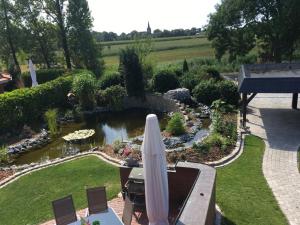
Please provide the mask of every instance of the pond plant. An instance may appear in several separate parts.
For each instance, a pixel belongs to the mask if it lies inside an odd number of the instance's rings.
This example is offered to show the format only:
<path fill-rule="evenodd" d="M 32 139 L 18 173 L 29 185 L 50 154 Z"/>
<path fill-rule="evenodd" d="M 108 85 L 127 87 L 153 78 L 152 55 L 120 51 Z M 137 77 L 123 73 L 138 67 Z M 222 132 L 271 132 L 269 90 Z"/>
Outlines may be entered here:
<path fill-rule="evenodd" d="M 53 137 L 57 135 L 58 135 L 59 131 L 57 121 L 58 114 L 58 110 L 56 109 L 50 109 L 45 112 L 45 119 L 47 123 L 48 128 L 50 132 L 50 135 Z"/>

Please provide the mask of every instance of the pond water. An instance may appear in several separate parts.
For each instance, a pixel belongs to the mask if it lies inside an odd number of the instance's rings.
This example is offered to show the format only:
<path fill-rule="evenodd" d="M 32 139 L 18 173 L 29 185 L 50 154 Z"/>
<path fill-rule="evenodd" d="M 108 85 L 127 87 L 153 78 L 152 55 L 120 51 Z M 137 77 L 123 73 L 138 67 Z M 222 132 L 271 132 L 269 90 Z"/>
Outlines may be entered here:
<path fill-rule="evenodd" d="M 144 130 L 146 116 L 151 113 L 155 113 L 159 118 L 161 129 L 164 129 L 167 123 L 167 114 L 159 113 L 143 109 L 131 109 L 120 112 L 108 113 L 103 113 L 85 118 L 81 123 L 71 123 L 61 126 L 61 132 L 59 136 L 53 140 L 47 145 L 39 149 L 29 151 L 18 156 L 13 163 L 19 165 L 35 162 L 40 162 L 64 156 L 72 155 L 80 152 L 89 150 L 94 146 L 98 146 L 107 144 L 111 144 L 116 140 L 126 140 L 143 134 Z M 86 142 L 82 144 L 67 144 L 61 137 L 80 129 L 95 129 L 95 135 Z"/>

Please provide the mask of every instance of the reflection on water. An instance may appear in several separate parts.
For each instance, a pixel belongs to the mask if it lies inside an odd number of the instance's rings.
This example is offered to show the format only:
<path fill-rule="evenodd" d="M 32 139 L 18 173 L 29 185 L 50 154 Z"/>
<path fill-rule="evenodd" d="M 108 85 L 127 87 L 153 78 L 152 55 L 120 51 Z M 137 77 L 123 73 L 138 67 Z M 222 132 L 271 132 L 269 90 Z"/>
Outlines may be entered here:
<path fill-rule="evenodd" d="M 34 162 L 40 162 L 64 156 L 72 155 L 82 151 L 86 151 L 95 146 L 113 143 L 116 140 L 126 140 L 137 136 L 143 134 L 146 116 L 150 113 L 154 113 L 152 111 L 141 109 L 133 109 L 114 113 L 103 113 L 85 118 L 83 122 L 79 123 L 72 123 L 61 126 L 61 134 L 49 144 L 37 150 L 30 151 L 19 156 L 14 163 L 18 165 L 31 163 Z M 68 144 L 61 138 L 64 136 L 75 131 L 82 129 L 94 129 L 96 133 L 88 142 L 81 144 Z M 164 129 L 167 122 L 167 116 L 164 114 L 156 113 L 160 121 L 161 128 Z"/>

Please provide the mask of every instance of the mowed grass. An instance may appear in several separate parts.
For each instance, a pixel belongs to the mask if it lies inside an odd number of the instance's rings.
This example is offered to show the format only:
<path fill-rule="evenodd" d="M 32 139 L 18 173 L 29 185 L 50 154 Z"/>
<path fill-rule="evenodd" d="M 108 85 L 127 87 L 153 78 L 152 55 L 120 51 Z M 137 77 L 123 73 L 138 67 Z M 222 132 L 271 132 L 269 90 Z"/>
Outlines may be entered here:
<path fill-rule="evenodd" d="M 217 182 L 217 202 L 225 216 L 221 223 L 224 225 L 283 225 L 289 224 L 281 211 L 263 175 L 262 168 L 262 162 L 264 150 L 264 143 L 260 138 L 253 136 L 247 136 L 245 142 L 244 151 L 241 157 L 228 166 L 218 169 Z"/>
<path fill-rule="evenodd" d="M 94 156 L 89 156 L 59 165 L 40 170 L 24 176 L 0 190 L 0 224 L 7 225 L 28 224 L 38 224 L 48 220 L 53 219 L 51 201 L 72 194 L 76 209 L 81 209 L 87 207 L 85 187 L 106 186 L 108 199 L 115 197 L 120 190 L 119 172 L 118 168 L 107 163 Z"/>

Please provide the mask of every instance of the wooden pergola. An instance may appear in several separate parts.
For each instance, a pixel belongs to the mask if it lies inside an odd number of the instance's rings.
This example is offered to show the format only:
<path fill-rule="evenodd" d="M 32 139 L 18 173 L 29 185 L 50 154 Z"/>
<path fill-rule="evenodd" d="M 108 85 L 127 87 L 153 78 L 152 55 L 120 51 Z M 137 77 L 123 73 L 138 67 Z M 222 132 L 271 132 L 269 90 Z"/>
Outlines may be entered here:
<path fill-rule="evenodd" d="M 297 109 L 298 97 L 298 93 L 300 93 L 300 63 L 282 63 L 280 64 L 264 64 L 244 65 L 242 66 L 238 81 L 238 90 L 242 97 L 242 103 L 243 125 L 245 128 L 246 124 L 247 107 L 251 100 L 255 97 L 257 93 L 293 93 L 292 106 L 293 109 Z"/>

